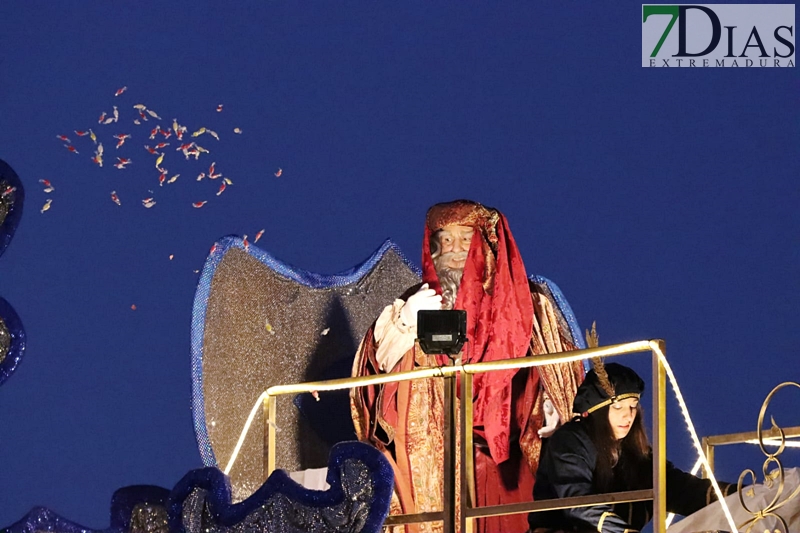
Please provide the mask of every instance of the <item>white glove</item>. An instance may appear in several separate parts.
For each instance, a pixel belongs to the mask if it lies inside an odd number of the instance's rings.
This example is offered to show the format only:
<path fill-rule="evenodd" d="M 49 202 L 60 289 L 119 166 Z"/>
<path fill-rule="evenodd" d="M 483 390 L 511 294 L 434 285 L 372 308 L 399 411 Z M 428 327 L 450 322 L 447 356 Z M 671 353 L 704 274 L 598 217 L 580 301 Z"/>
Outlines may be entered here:
<path fill-rule="evenodd" d="M 540 438 L 546 438 L 552 435 L 558 427 L 560 420 L 558 413 L 555 409 L 553 404 L 549 398 L 545 398 L 543 405 L 543 408 L 545 416 L 545 425 L 537 431 Z"/>
<path fill-rule="evenodd" d="M 421 310 L 440 310 L 442 303 L 442 295 L 436 294 L 435 290 L 429 288 L 427 283 L 424 283 L 417 292 L 408 298 L 400 312 L 400 320 L 405 327 L 409 328 L 415 328 L 417 324 L 417 312 Z"/>

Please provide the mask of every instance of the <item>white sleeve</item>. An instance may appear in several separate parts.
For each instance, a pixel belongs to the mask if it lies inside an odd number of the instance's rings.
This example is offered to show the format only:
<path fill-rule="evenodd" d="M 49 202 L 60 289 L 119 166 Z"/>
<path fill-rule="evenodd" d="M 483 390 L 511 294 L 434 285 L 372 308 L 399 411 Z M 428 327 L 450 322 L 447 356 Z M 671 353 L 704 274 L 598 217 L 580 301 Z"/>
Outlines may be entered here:
<path fill-rule="evenodd" d="M 385 308 L 377 319 L 374 331 L 374 339 L 377 347 L 376 358 L 381 371 L 386 372 L 391 371 L 398 362 L 414 345 L 416 337 L 416 327 L 407 327 L 400 318 L 400 312 L 405 304 L 403 300 L 398 299 Z"/>

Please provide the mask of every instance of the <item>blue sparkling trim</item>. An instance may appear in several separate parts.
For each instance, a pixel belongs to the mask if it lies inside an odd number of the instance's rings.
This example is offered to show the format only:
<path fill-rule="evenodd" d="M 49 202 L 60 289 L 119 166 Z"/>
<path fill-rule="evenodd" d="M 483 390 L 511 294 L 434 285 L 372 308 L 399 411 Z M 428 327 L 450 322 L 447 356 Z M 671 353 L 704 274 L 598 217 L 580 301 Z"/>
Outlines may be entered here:
<path fill-rule="evenodd" d="M 421 277 L 421 270 L 410 262 L 395 243 L 388 239 L 364 262 L 346 271 L 331 275 L 321 275 L 294 267 L 281 261 L 265 251 L 251 244 L 246 250 L 242 239 L 237 236 L 226 236 L 219 240 L 212 248 L 207 258 L 199 280 L 193 305 L 191 332 L 192 415 L 195 434 L 202 461 L 205 466 L 218 466 L 207 430 L 204 405 L 203 380 L 203 346 L 205 319 L 212 281 L 217 267 L 229 249 L 236 248 L 245 251 L 278 274 L 303 285 L 317 289 L 340 287 L 357 283 L 377 265 L 387 252 L 392 251 L 417 275 Z"/>
<path fill-rule="evenodd" d="M 23 357 L 26 345 L 26 335 L 23 327 L 21 321 L 11 305 L 4 299 L 0 296 L 0 317 L 7 327 L 11 337 L 11 341 L 8 352 L 0 365 L 0 386 L 4 383 L 16 369 Z"/>
<path fill-rule="evenodd" d="M 579 325 L 572 309 L 559 287 L 552 281 L 540 275 L 532 275 L 529 279 L 535 283 L 543 284 L 547 286 L 552 294 L 556 304 L 563 315 L 569 327 L 573 342 L 578 349 L 586 349 L 586 344 Z M 584 370 L 588 372 L 590 368 L 588 360 L 584 360 Z"/>
<path fill-rule="evenodd" d="M 362 462 L 368 471 L 373 491 L 366 520 L 359 533 L 379 533 L 388 515 L 394 484 L 394 477 L 391 465 L 378 450 L 371 446 L 360 442 L 345 442 L 334 445 L 329 456 L 327 481 L 331 488 L 325 491 L 306 489 L 295 482 L 282 470 L 275 471 L 257 491 L 243 502 L 232 504 L 229 478 L 216 468 L 210 467 L 190 471 L 170 490 L 155 486 L 128 486 L 115 491 L 111 504 L 111 524 L 109 528 L 95 530 L 71 521 L 44 507 L 35 507 L 19 521 L 3 529 L 1 533 L 32 533 L 46 531 L 57 533 L 128 533 L 135 506 L 142 504 L 162 506 L 166 508 L 170 533 L 183 533 L 183 503 L 195 488 L 207 490 L 210 518 L 217 525 L 226 527 L 235 526 L 277 494 L 281 494 L 305 507 L 320 508 L 339 506 L 345 497 L 342 475 L 344 462 L 352 459 Z"/>
<path fill-rule="evenodd" d="M 113 494 L 111 504 L 111 524 L 109 529 L 95 530 L 66 519 L 51 510 L 44 507 L 34 507 L 21 520 L 2 530 L 3 533 L 32 533 L 46 531 L 57 533 L 127 533 L 130 529 L 130 524 L 133 512 L 136 506 L 140 504 L 158 505 L 166 508 L 170 491 L 161 487 L 144 485 L 121 488 Z"/>
<path fill-rule="evenodd" d="M 379 533 L 388 514 L 394 485 L 394 477 L 391 465 L 378 450 L 371 446 L 360 442 L 342 442 L 332 447 L 329 459 L 327 481 L 331 488 L 325 491 L 309 490 L 293 481 L 285 471 L 276 469 L 258 490 L 245 500 L 232 505 L 230 480 L 218 468 L 210 467 L 190 471 L 175 487 L 170 495 L 168 504 L 169 528 L 172 533 L 184 533 L 182 518 L 183 503 L 196 487 L 209 492 L 207 503 L 209 515 L 218 526 L 233 527 L 267 502 L 274 494 L 281 494 L 305 506 L 319 508 L 339 505 L 344 499 L 341 474 L 344 461 L 354 459 L 363 462 L 369 471 L 374 490 L 367 519 L 361 533 Z"/>
<path fill-rule="evenodd" d="M 16 173 L 7 163 L 0 159 L 0 181 L 7 181 L 11 186 L 16 188 L 14 195 L 14 200 L 2 224 L 0 224 L 0 257 L 2 255 L 12 238 L 22 215 L 24 200 L 24 189 L 21 181 Z"/>

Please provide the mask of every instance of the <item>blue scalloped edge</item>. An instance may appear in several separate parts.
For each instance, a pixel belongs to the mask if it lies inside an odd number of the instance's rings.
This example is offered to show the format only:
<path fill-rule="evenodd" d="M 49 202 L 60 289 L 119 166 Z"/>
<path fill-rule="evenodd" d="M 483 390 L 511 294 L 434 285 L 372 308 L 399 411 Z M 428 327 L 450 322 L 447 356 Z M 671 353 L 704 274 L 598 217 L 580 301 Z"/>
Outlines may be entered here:
<path fill-rule="evenodd" d="M 205 263 L 199 279 L 193 304 L 191 332 L 192 415 L 195 434 L 202 461 L 205 466 L 218 466 L 217 460 L 213 451 L 208 433 L 205 417 L 203 383 L 203 347 L 205 319 L 212 281 L 217 268 L 225 254 L 232 248 L 237 248 L 249 254 L 281 276 L 311 288 L 320 289 L 344 286 L 357 283 L 376 266 L 381 259 L 391 250 L 417 275 L 421 277 L 421 270 L 410 262 L 394 242 L 388 239 L 366 260 L 352 268 L 337 274 L 329 275 L 321 275 L 291 266 L 252 244 L 246 247 L 240 237 L 231 235 L 222 238 L 213 245 Z"/>
<path fill-rule="evenodd" d="M 38 531 L 51 531 L 59 533 L 127 533 L 130 529 L 131 518 L 135 507 L 141 504 L 151 504 L 167 506 L 170 493 L 169 489 L 156 486 L 143 485 L 124 487 L 117 490 L 112 497 L 111 506 L 111 524 L 109 528 L 100 530 L 95 530 L 64 518 L 48 508 L 38 506 L 31 509 L 23 518 L 6 528 L 2 529 L 2 533 L 34 533 Z"/>
<path fill-rule="evenodd" d="M 369 513 L 361 533 L 379 533 L 388 515 L 394 484 L 394 477 L 391 465 L 378 450 L 369 445 L 355 441 L 339 443 L 332 448 L 329 456 L 327 481 L 331 488 L 325 491 L 310 490 L 293 481 L 285 471 L 276 469 L 258 490 L 245 500 L 232 505 L 230 479 L 214 466 L 191 471 L 177 484 L 170 495 L 168 511 L 170 532 L 184 533 L 182 521 L 182 505 L 187 496 L 196 488 L 207 490 L 209 494 L 207 502 L 209 512 L 218 526 L 231 527 L 240 522 L 274 495 L 280 493 L 307 506 L 328 507 L 341 504 L 345 496 L 340 474 L 343 461 L 354 458 L 364 462 L 370 473 L 374 489 Z"/>
<path fill-rule="evenodd" d="M 0 365 L 0 386 L 6 381 L 17 368 L 23 357 L 26 345 L 26 334 L 21 321 L 11 305 L 4 299 L 0 296 L 0 316 L 8 329 L 11 337 L 11 342 L 8 352 Z"/>
<path fill-rule="evenodd" d="M 5 219 L 0 226 L 0 257 L 10 242 L 21 218 L 23 209 L 24 199 L 24 188 L 21 181 L 15 171 L 4 161 L 0 158 L 0 180 L 6 180 L 16 189 L 14 202 Z"/>
<path fill-rule="evenodd" d="M 35 507 L 20 520 L 0 531 L 4 533 L 34 533 L 38 531 L 52 531 L 58 533 L 125 533 L 129 531 L 132 514 L 136 506 L 142 504 L 162 505 L 166 507 L 170 533 L 183 533 L 182 507 L 185 500 L 195 488 L 207 490 L 210 514 L 218 525 L 226 527 L 234 526 L 276 494 L 281 494 L 304 505 L 314 507 L 326 507 L 340 505 L 345 496 L 342 486 L 341 466 L 348 458 L 362 461 L 369 471 L 374 488 L 369 513 L 360 533 L 379 533 L 388 515 L 394 484 L 394 477 L 391 465 L 378 450 L 371 446 L 360 442 L 345 442 L 334 445 L 329 456 L 327 481 L 331 488 L 325 491 L 308 490 L 292 480 L 285 471 L 276 470 L 261 487 L 247 499 L 237 504 L 232 504 L 229 478 L 213 466 L 190 471 L 170 490 L 161 487 L 145 485 L 124 487 L 114 493 L 111 504 L 111 525 L 108 529 L 95 530 L 66 519 L 44 507 Z"/>

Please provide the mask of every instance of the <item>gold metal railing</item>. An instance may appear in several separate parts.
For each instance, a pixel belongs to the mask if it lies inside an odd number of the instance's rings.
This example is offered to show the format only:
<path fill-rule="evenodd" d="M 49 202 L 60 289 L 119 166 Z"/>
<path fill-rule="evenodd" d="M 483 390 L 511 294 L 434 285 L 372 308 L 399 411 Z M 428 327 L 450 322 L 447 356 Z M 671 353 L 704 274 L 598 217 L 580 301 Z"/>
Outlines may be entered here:
<path fill-rule="evenodd" d="M 737 444 L 759 444 L 759 439 L 758 431 L 753 431 L 749 432 L 744 432 L 718 435 L 703 437 L 702 442 L 703 448 L 711 469 L 714 470 L 715 447 L 719 446 Z M 766 444 L 778 445 L 780 442 L 781 430 L 786 439 L 800 438 L 800 426 L 784 428 L 772 428 L 768 430 L 763 430 L 762 435 Z M 703 470 L 704 477 L 708 474 Z"/>
<path fill-rule="evenodd" d="M 666 533 L 666 372 L 662 359 L 665 355 L 665 344 L 663 340 L 648 340 L 575 351 L 488 362 L 461 364 L 458 360 L 454 365 L 371 376 L 366 376 L 270 387 L 261 396 L 265 421 L 265 480 L 276 467 L 276 423 L 277 397 L 282 395 L 340 390 L 416 379 L 441 378 L 445 380 L 445 447 L 443 511 L 389 516 L 385 525 L 394 525 L 434 521 L 444 521 L 444 532 L 456 530 L 456 490 L 461 489 L 460 531 L 467 533 L 473 531 L 474 519 L 480 517 L 514 514 L 601 504 L 653 500 L 653 533 Z M 550 364 L 573 362 L 598 356 L 608 357 L 650 351 L 652 358 L 652 395 L 654 412 L 652 417 L 653 489 L 525 503 L 476 507 L 472 436 L 473 402 L 463 400 L 473 398 L 472 375 L 494 371 L 527 368 Z M 455 487 L 455 473 L 456 463 L 452 444 L 456 438 L 456 413 L 460 413 L 461 487 Z M 226 470 L 230 470 L 251 422 L 253 411 Z M 456 395 L 456 376 L 460 376 L 462 398 Z"/>
<path fill-rule="evenodd" d="M 756 431 L 709 436 L 702 439 L 702 449 L 707 460 L 704 475 L 713 474 L 715 446 L 747 443 L 758 444 L 762 452 L 766 457 L 761 469 L 763 476 L 763 484 L 768 489 L 775 488 L 775 493 L 761 502 L 745 502 L 745 494 L 754 495 L 754 486 L 744 492 L 744 486 L 756 485 L 757 477 L 753 469 L 746 469 L 740 475 L 736 486 L 740 507 L 750 515 L 749 519 L 736 527 L 744 529 L 745 533 L 766 530 L 762 522 L 771 519 L 775 520 L 775 528 L 770 530 L 776 533 L 789 533 L 789 528 L 785 517 L 778 512 L 784 505 L 800 496 L 800 486 L 796 486 L 789 495 L 785 495 L 785 469 L 779 456 L 783 453 L 788 446 L 797 447 L 799 443 L 787 440 L 800 437 L 800 426 L 781 428 L 776 424 L 775 420 L 771 418 L 772 427 L 766 431 L 763 427 L 764 419 L 770 402 L 776 393 L 782 389 L 792 387 L 800 390 L 800 383 L 788 381 L 780 384 L 773 388 L 764 401 L 759 414 Z M 751 509 L 752 503 L 760 503 L 760 508 Z M 770 451 L 766 450 L 768 446 L 778 448 Z M 749 477 L 750 483 L 745 483 Z"/>

